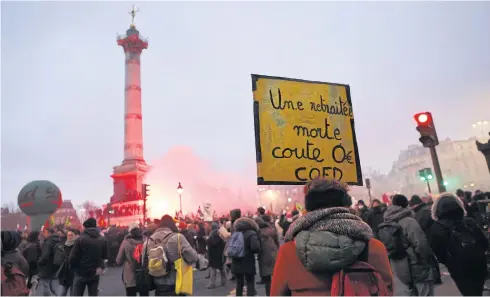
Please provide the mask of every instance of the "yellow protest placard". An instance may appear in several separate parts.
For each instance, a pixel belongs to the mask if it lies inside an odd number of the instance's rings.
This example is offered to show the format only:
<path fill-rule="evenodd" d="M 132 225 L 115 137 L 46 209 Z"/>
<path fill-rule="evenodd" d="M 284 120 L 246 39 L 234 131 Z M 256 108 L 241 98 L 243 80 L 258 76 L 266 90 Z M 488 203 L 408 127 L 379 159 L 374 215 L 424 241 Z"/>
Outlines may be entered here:
<path fill-rule="evenodd" d="M 349 86 L 347 85 L 266 76 L 253 74 L 252 79 L 254 106 L 254 115 L 258 180 L 258 185 L 284 184 L 289 185 L 303 184 L 317 177 L 329 177 L 353 185 L 362 185 L 363 182 L 354 124 L 354 117 Z"/>

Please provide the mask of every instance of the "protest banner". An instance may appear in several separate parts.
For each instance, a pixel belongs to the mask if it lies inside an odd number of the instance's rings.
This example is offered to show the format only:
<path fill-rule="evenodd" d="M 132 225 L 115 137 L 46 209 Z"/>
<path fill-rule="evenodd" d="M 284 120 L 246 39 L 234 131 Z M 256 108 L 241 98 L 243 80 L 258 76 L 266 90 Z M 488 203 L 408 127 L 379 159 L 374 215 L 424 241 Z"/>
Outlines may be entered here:
<path fill-rule="evenodd" d="M 332 178 L 351 185 L 363 185 L 359 154 L 357 145 L 352 104 L 348 85 L 258 75 L 252 74 L 252 80 L 257 170 L 258 174 L 257 183 L 261 185 L 292 185 L 303 184 L 312 179 L 319 177 Z"/>

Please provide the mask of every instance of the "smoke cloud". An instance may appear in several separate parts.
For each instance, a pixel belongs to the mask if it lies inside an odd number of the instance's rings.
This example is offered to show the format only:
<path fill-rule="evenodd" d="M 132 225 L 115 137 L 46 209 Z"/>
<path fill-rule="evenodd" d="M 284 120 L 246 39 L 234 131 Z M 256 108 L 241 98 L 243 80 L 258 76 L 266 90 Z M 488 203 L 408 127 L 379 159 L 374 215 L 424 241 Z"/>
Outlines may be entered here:
<path fill-rule="evenodd" d="M 178 146 L 170 149 L 164 157 L 151 163 L 151 168 L 146 177 L 146 183 L 150 184 L 150 195 L 148 199 L 149 218 L 158 218 L 165 214 L 173 215 L 180 209 L 179 196 L 176 191 L 179 181 L 184 189 L 182 196 L 182 209 L 184 214 L 197 212 L 199 206 L 203 209 L 203 202 L 209 202 L 218 215 L 227 213 L 234 208 L 240 208 L 244 210 L 255 210 L 258 206 L 255 166 L 247 168 L 246 172 L 241 173 L 219 171 L 214 168 L 206 161 L 202 159 L 193 152 L 191 148 L 184 146 Z"/>

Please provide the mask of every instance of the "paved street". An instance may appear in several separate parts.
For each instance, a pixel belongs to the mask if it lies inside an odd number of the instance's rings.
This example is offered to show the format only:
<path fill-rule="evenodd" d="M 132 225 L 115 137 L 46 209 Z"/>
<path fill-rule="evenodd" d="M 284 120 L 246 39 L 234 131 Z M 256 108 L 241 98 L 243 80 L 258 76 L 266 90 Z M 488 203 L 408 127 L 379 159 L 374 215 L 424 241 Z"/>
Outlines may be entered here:
<path fill-rule="evenodd" d="M 109 296 L 125 296 L 125 291 L 121 279 L 121 268 L 109 268 L 105 275 L 102 277 L 100 287 L 101 290 L 100 295 Z M 202 272 L 196 271 L 194 274 L 194 295 L 199 296 L 205 295 L 218 296 L 225 296 L 230 295 L 230 291 L 234 290 L 235 283 L 230 282 L 224 287 L 220 287 L 210 290 L 206 289 L 209 280 L 205 278 L 206 276 L 206 272 Z M 445 273 L 443 276 L 443 284 L 436 287 L 435 294 L 437 296 L 459 296 L 460 294 L 450 276 Z M 397 296 L 405 295 L 402 284 L 397 280 L 396 286 L 395 288 Z M 257 285 L 257 289 L 259 296 L 265 296 L 264 285 Z M 447 272 L 445 268 L 441 268 L 443 272 Z"/>

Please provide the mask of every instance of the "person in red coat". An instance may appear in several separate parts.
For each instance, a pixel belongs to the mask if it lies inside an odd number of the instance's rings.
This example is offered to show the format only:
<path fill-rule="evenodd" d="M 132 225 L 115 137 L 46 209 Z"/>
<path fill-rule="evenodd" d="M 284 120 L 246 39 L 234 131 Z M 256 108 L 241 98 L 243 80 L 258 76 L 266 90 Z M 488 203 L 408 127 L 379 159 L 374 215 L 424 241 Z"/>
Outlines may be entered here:
<path fill-rule="evenodd" d="M 390 292 L 393 293 L 393 278 L 387 252 L 383 244 L 378 240 L 373 238 L 372 229 L 349 209 L 353 201 L 347 193 L 347 187 L 334 180 L 316 179 L 308 183 L 305 199 L 305 207 L 308 212 L 292 223 L 285 236 L 285 243 L 280 247 L 274 268 L 270 296 L 330 296 L 332 277 L 334 273 L 356 262 L 363 251 L 367 248 L 367 262 L 375 268 L 382 278 Z"/>

